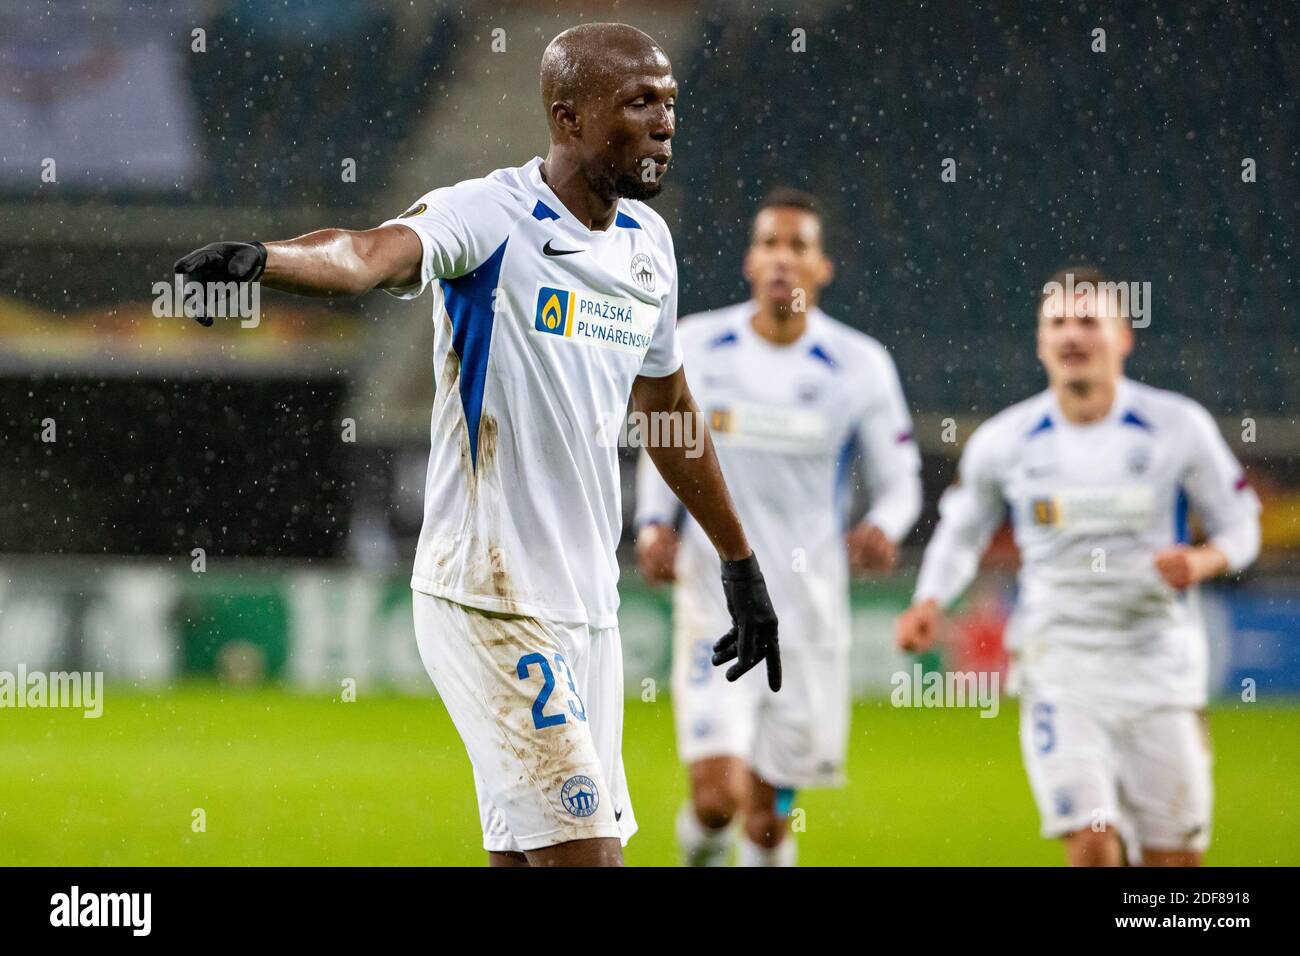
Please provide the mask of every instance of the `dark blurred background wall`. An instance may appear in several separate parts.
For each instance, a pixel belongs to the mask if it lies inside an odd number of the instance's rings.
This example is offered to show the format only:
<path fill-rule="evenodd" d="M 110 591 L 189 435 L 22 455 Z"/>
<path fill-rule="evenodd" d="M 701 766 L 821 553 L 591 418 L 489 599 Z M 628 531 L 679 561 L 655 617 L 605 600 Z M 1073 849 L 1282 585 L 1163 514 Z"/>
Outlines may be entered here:
<path fill-rule="evenodd" d="M 660 207 L 674 229 L 681 266 L 683 314 L 744 298 L 739 266 L 754 205 L 774 185 L 800 185 L 824 199 L 838 274 L 824 304 L 831 314 L 873 334 L 893 351 L 916 411 L 931 510 L 965 436 L 977 421 L 1043 386 L 1031 343 L 1037 288 L 1057 265 L 1086 258 L 1126 280 L 1152 283 L 1151 326 L 1139 332 L 1131 375 L 1189 393 L 1213 409 L 1266 500 L 1266 570 L 1290 572 L 1300 539 L 1297 407 L 1300 367 L 1295 240 L 1300 207 L 1294 5 L 1191 2 L 1155 10 L 1076 2 L 656 4 L 653 12 L 601 3 L 413 4 L 357 1 L 105 2 L 55 5 L 40 19 L 0 11 L 0 552 L 186 554 L 194 545 L 243 556 L 349 557 L 402 567 L 418 528 L 431 387 L 429 298 L 402 304 L 381 295 L 329 303 L 266 293 L 262 325 L 207 328 L 150 313 L 151 289 L 183 251 L 216 238 L 280 238 L 328 225 L 366 227 L 403 210 L 420 192 L 546 151 L 535 73 L 542 48 L 554 33 L 582 19 L 627 19 L 661 39 L 682 85 L 676 160 Z M 59 442 L 39 440 L 44 419 L 60 424 Z M 957 444 L 940 440 L 947 418 L 959 424 Z M 1256 422 L 1255 442 L 1241 441 L 1244 418 Z M 944 160 L 955 160 L 955 182 L 941 180 Z M 911 543 L 924 542 L 932 510 Z"/>

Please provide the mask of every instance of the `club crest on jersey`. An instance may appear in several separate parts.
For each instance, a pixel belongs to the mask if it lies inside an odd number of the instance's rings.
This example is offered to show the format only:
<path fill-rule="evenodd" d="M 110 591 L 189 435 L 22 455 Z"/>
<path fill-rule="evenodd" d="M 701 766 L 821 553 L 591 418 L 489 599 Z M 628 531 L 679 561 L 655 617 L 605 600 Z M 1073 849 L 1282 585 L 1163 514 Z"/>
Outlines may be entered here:
<path fill-rule="evenodd" d="M 575 775 L 566 781 L 561 790 L 561 800 L 566 810 L 572 815 L 578 817 L 587 817 L 592 815 L 599 806 L 598 788 L 592 779 L 584 775 Z"/>
<path fill-rule="evenodd" d="M 574 297 L 568 290 L 542 286 L 538 293 L 535 321 L 535 331 L 563 336 L 570 334 Z"/>
<path fill-rule="evenodd" d="M 1148 449 L 1143 447 L 1139 447 L 1131 450 L 1128 456 L 1128 467 L 1131 474 L 1140 475 L 1146 472 L 1150 464 L 1150 453 Z"/>
<path fill-rule="evenodd" d="M 641 252 L 634 255 L 631 260 L 630 265 L 631 276 L 637 284 L 648 292 L 654 292 L 656 279 L 652 262 L 648 254 Z"/>

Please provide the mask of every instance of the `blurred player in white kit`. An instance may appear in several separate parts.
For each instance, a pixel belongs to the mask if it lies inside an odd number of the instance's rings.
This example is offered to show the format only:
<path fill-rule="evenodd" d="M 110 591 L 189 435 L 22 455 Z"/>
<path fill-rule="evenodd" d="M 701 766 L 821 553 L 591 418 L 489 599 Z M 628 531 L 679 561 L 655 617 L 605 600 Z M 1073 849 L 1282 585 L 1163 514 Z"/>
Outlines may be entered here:
<path fill-rule="evenodd" d="M 925 650 L 937 635 L 941 609 L 952 604 L 974 577 L 988 539 L 1009 514 L 1022 561 L 1017 606 L 1008 625 L 1012 687 L 1020 693 L 1021 751 L 1046 837 L 1062 838 L 1070 865 L 1120 865 L 1126 858 L 1149 865 L 1198 865 L 1209 840 L 1212 801 L 1211 754 L 1202 710 L 1207 700 L 1207 646 L 1195 587 L 1199 581 L 1246 568 L 1259 553 L 1259 502 L 1209 412 L 1187 397 L 1135 383 L 1122 374 L 1134 338 L 1122 297 L 1098 270 L 1076 267 L 1058 272 L 1044 287 L 1038 313 L 1037 348 L 1050 388 L 999 413 L 975 430 L 962 452 L 958 478 L 941 499 L 939 524 L 925 554 L 912 608 L 899 619 L 897 637 L 904 650 Z M 1188 509 L 1198 516 L 1207 541 L 1188 544 Z"/>
<path fill-rule="evenodd" d="M 691 388 L 710 425 L 724 475 L 782 617 L 783 692 L 773 696 L 757 674 L 729 685 L 710 664 L 716 632 L 728 619 L 715 550 L 643 454 L 637 473 L 638 556 L 643 573 L 653 583 L 674 581 L 674 655 L 672 687 L 679 756 L 689 767 L 691 800 L 680 812 L 676 830 L 687 865 L 725 865 L 732 851 L 732 819 L 744 817 L 738 857 L 742 865 L 793 865 L 796 850 L 786 821 L 795 789 L 840 785 L 850 722 L 848 573 L 887 570 L 895 564 L 896 545 L 911 530 L 920 510 L 919 458 L 895 365 L 879 342 L 830 318 L 817 307 L 818 295 L 832 277 L 832 265 L 823 250 L 821 218 L 810 195 L 781 189 L 765 200 L 756 217 L 744 266 L 753 300 L 683 320 L 679 333 Z M 852 467 L 860 458 L 871 493 L 870 512 L 845 535 Z"/>

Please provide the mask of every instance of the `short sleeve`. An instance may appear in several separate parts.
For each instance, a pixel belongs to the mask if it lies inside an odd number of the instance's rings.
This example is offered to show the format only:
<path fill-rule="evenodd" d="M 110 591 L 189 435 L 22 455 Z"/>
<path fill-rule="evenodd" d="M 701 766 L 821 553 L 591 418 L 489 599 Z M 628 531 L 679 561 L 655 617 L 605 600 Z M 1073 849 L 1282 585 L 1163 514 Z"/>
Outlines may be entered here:
<path fill-rule="evenodd" d="M 406 287 L 383 290 L 400 298 L 409 299 L 418 296 L 432 280 L 462 276 L 472 271 L 489 258 L 506 239 L 517 216 L 509 197 L 499 185 L 483 180 L 468 180 L 449 187 L 442 187 L 426 193 L 407 212 L 383 222 L 381 226 L 400 225 L 411 229 L 419 239 L 423 250 L 419 282 Z"/>
<path fill-rule="evenodd" d="M 643 376 L 661 378 L 674 374 L 684 364 L 677 330 L 678 282 L 675 255 L 671 250 L 670 238 L 671 281 L 660 311 L 653 336 L 639 372 Z"/>

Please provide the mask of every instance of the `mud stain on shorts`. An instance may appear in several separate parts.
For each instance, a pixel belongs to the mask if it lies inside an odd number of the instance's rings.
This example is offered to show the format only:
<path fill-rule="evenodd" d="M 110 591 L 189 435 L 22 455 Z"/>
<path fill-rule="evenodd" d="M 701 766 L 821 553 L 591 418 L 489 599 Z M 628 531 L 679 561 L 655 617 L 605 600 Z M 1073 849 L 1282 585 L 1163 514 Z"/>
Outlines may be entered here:
<path fill-rule="evenodd" d="M 580 823 L 565 812 L 559 794 L 566 781 L 577 775 L 602 776 L 587 725 L 576 720 L 568 704 L 577 702 L 568 687 L 568 675 L 554 660 L 564 650 L 546 625 L 536 619 L 469 609 L 471 638 L 480 649 L 487 672 L 484 676 L 486 702 L 500 730 L 498 746 L 507 760 L 522 768 L 524 775 L 520 782 L 543 795 L 567 826 Z M 544 686 L 546 673 L 536 659 L 525 666 L 525 677 L 519 677 L 519 661 L 533 653 L 545 659 L 554 686 L 541 707 L 542 719 L 563 715 L 565 722 L 539 728 L 534 723 L 534 708 Z"/>

